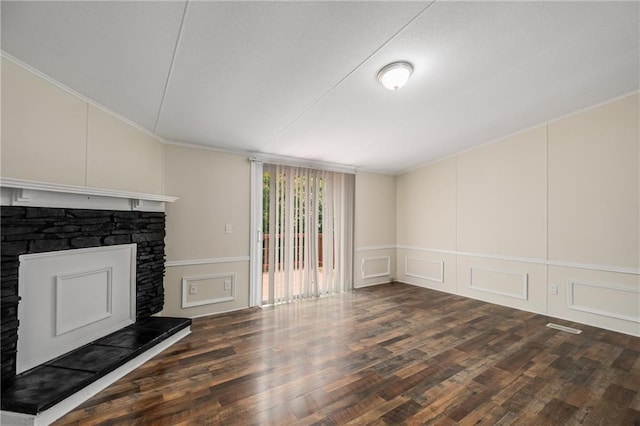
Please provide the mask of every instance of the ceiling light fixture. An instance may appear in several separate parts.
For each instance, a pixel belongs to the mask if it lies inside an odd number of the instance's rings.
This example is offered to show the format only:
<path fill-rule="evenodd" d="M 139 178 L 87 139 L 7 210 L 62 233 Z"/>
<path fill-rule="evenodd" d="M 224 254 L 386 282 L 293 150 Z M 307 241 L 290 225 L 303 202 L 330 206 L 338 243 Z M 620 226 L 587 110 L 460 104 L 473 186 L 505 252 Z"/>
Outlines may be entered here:
<path fill-rule="evenodd" d="M 391 63 L 383 67 L 378 73 L 378 79 L 385 88 L 395 91 L 404 86 L 413 72 L 413 66 L 408 62 L 401 61 Z"/>

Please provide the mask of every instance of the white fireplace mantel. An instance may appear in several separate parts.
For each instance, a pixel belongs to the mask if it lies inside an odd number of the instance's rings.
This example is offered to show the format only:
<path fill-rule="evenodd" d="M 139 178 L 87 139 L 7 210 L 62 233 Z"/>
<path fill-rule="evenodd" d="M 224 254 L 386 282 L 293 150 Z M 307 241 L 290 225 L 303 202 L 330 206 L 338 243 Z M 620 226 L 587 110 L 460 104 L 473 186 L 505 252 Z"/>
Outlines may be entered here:
<path fill-rule="evenodd" d="M 90 209 L 102 210 L 164 211 L 166 202 L 171 203 L 177 201 L 178 197 L 96 188 L 34 181 L 12 178 L 0 178 L 0 205 L 5 206 L 19 206 Z"/>

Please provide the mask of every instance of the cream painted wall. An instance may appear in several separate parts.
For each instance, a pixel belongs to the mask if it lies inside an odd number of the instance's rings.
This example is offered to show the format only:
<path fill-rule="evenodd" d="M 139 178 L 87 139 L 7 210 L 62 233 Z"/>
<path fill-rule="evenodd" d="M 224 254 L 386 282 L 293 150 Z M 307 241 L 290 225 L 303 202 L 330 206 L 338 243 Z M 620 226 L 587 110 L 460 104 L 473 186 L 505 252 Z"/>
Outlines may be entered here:
<path fill-rule="evenodd" d="M 165 145 L 165 185 L 167 193 L 180 198 L 178 202 L 168 205 L 166 209 L 168 233 L 166 239 L 168 261 L 249 256 L 250 188 L 250 164 L 246 156 L 218 152 L 210 150 L 169 145 Z M 232 224 L 232 234 L 225 234 L 225 224 Z"/>
<path fill-rule="evenodd" d="M 412 247 L 423 247 L 426 240 L 434 247 L 449 250 L 454 250 L 456 246 L 456 159 L 452 158 L 438 162 L 426 167 L 398 176 L 397 181 L 397 233 L 398 245 Z"/>
<path fill-rule="evenodd" d="M 356 247 L 361 248 L 375 246 L 396 245 L 396 232 L 395 228 L 396 218 L 396 176 L 370 173 L 357 173 L 356 178 L 355 215 L 355 234 Z"/>
<path fill-rule="evenodd" d="M 638 194 L 640 190 L 640 128 L 639 96 L 635 95 L 557 121 L 549 125 L 549 259 L 556 260 L 636 268 L 640 268 L 640 209 Z"/>
<path fill-rule="evenodd" d="M 167 193 L 180 198 L 177 202 L 166 207 L 167 220 L 167 269 L 165 279 L 165 305 L 162 315 L 187 316 L 196 316 L 228 311 L 248 307 L 249 281 L 250 181 L 250 164 L 247 157 L 204 149 L 165 145 L 165 186 Z M 236 295 L 234 300 L 210 303 L 195 307 L 182 308 L 182 278 L 209 276 L 220 274 L 235 274 Z M 229 234 L 225 233 L 225 224 L 231 225 L 233 231 Z M 209 290 L 198 293 L 205 301 Z M 211 285 L 218 285 L 214 279 Z M 193 300 L 199 300 L 197 295 Z"/>
<path fill-rule="evenodd" d="M 635 335 L 640 335 L 640 165 L 640 94 L 634 94 L 521 133 L 404 174 L 397 179 L 398 229 L 397 276 L 401 281 Z M 446 201 L 455 193 L 455 203 Z"/>
<path fill-rule="evenodd" d="M 86 172 L 86 152 L 87 106 L 85 102 L 47 82 L 10 61 L 2 58 L 1 94 L 2 112 L 1 149 L 2 153 L 1 176 L 76 185 L 84 185 Z"/>
<path fill-rule="evenodd" d="M 127 190 L 144 193 L 163 194 L 163 157 L 164 149 L 162 143 L 93 106 L 89 106 L 87 142 L 87 178 L 86 185 L 92 187 Z"/>
<path fill-rule="evenodd" d="M 542 126 L 461 154 L 457 158 L 457 251 L 531 258 L 546 259 L 546 191 L 547 187 L 546 176 L 546 126 Z"/>
<path fill-rule="evenodd" d="M 356 177 L 355 200 L 355 237 L 354 284 L 356 288 L 390 281 L 394 275 L 396 268 L 396 228 L 396 176 L 368 173 L 358 173 Z"/>
<path fill-rule="evenodd" d="M 1 176 L 31 180 L 155 194 L 163 194 L 163 145 L 161 141 L 89 104 L 84 100 L 2 57 L 2 139 L 1 143 L 2 163 Z"/>

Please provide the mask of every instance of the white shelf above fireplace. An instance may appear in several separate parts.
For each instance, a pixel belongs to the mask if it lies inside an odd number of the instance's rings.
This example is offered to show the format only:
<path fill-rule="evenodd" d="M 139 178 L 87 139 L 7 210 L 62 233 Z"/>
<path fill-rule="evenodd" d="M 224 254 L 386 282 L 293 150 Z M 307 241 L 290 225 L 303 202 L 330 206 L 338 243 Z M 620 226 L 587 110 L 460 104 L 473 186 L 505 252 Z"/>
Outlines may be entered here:
<path fill-rule="evenodd" d="M 0 178 L 0 205 L 5 206 L 19 206 L 90 209 L 103 210 L 164 211 L 166 202 L 171 203 L 177 201 L 178 197 L 96 188 L 34 181 L 12 178 Z"/>

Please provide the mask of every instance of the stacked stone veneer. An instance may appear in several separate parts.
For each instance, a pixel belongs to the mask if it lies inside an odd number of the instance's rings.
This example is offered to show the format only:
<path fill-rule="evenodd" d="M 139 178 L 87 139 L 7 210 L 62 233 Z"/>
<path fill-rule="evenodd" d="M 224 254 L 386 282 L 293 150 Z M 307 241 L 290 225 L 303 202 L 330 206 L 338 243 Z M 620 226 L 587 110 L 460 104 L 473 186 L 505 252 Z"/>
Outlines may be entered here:
<path fill-rule="evenodd" d="M 164 301 L 164 290 L 163 285 L 165 250 L 164 238 L 165 234 L 165 214 L 160 212 L 116 211 L 26 207 L 2 207 L 0 211 L 1 221 L 0 235 L 1 245 L 1 365 L 2 383 L 5 384 L 15 376 L 18 329 L 17 307 L 19 302 L 18 291 L 18 281 L 19 255 L 63 250 L 122 244 L 137 243 L 136 280 L 137 287 L 136 312 L 137 318 L 147 317 L 162 310 Z"/>

